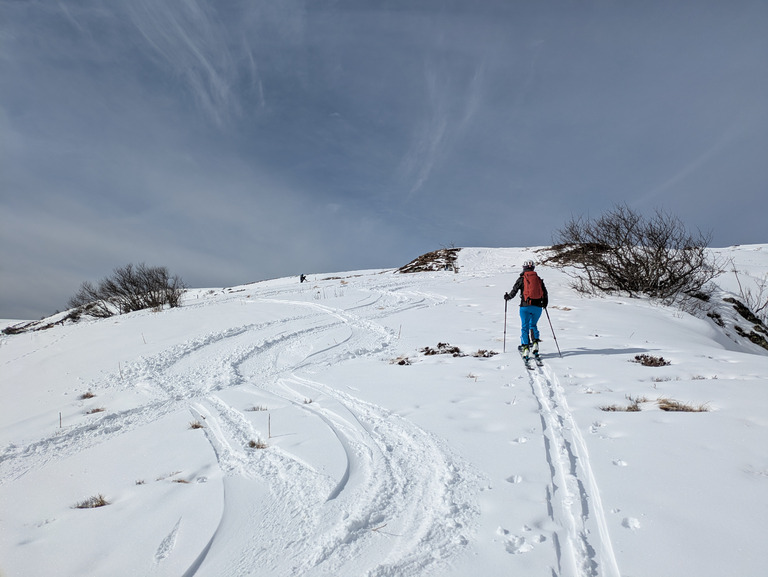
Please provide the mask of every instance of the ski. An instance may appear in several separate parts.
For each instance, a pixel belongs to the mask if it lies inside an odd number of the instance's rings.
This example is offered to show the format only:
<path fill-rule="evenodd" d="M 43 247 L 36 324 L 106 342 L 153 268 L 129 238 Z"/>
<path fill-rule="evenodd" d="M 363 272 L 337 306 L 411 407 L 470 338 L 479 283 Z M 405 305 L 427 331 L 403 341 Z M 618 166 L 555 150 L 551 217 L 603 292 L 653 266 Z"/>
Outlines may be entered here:
<path fill-rule="evenodd" d="M 532 358 L 524 356 L 522 352 L 518 346 L 518 351 L 525 365 L 528 370 L 534 370 L 534 366 L 532 362 L 531 363 Z"/>
<path fill-rule="evenodd" d="M 534 369 L 534 362 L 536 367 L 543 367 L 543 361 L 539 355 L 533 355 L 526 357 L 524 356 L 520 347 L 518 347 L 518 351 L 527 369 L 532 370 Z"/>

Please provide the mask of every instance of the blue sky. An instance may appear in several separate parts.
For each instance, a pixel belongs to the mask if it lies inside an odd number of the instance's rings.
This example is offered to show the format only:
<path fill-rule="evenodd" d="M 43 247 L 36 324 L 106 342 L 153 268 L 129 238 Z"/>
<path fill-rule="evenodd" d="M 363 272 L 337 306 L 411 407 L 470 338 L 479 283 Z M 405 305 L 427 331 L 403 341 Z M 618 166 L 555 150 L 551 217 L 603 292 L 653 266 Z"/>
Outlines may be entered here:
<path fill-rule="evenodd" d="M 768 242 L 768 2 L 764 0 L 537 1 L 201 0 L 0 1 L 0 318 L 36 318 L 62 308 L 84 280 L 96 281 L 129 262 L 166 266 L 192 287 L 226 286 L 284 275 L 400 266 L 422 253 L 445 246 L 521 246 L 550 244 L 554 232 L 572 215 L 596 215 L 624 201 L 641 213 L 661 208 L 679 216 L 690 228 L 711 231 L 714 246 Z"/>

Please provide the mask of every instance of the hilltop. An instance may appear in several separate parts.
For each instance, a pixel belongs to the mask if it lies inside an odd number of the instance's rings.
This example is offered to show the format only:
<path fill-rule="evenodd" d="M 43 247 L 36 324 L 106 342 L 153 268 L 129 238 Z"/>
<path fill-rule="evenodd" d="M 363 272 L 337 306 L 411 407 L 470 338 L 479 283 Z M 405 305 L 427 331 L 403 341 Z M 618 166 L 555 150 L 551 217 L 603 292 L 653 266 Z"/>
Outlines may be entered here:
<path fill-rule="evenodd" d="M 188 289 L 181 308 L 137 312 L 100 320 L 67 318 L 67 311 L 0 338 L 0 575 L 337 576 L 417 576 L 522 575 L 756 577 L 765 573 L 761 539 L 768 531 L 765 498 L 768 482 L 768 353 L 750 334 L 763 330 L 738 310 L 739 286 L 768 275 L 768 244 L 711 250 L 740 273 L 723 273 L 711 301 L 692 313 L 643 299 L 608 296 L 588 298 L 572 290 L 563 270 L 539 266 L 550 293 L 549 318 L 542 317 L 544 368 L 528 372 L 515 351 L 520 324 L 515 305 L 505 313 L 503 294 L 511 288 L 525 258 L 538 259 L 536 248 L 463 248 L 415 261 L 402 270 L 365 270 L 277 279 L 234 287 Z M 643 366 L 642 358 L 664 359 L 660 366 Z"/>

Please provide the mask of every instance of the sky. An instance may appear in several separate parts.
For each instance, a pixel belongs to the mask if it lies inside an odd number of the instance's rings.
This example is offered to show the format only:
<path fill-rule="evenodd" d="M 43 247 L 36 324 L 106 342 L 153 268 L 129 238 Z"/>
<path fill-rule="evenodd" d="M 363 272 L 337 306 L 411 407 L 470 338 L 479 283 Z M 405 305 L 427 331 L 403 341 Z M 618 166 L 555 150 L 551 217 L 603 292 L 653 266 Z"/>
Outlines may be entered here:
<path fill-rule="evenodd" d="M 84 281 L 95 282 L 128 263 L 165 266 L 191 287 L 227 286 L 282 276 L 401 266 L 422 253 L 448 246 L 522 246 L 551 244 L 559 228 L 573 216 L 593 217 L 623 202 L 643 214 L 660 208 L 679 217 L 691 229 L 710 233 L 713 246 L 768 242 L 768 0 L 537 1 L 285 0 L 0 1 L 0 318 L 35 319 L 62 309 Z"/>

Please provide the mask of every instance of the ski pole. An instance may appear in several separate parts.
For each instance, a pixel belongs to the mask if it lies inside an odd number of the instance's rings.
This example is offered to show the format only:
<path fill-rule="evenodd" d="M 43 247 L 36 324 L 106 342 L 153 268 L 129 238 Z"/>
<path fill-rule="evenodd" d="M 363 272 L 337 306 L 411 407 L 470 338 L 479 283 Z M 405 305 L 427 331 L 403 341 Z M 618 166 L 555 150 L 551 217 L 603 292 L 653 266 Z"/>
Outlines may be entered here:
<path fill-rule="evenodd" d="M 504 322 L 503 345 L 503 352 L 505 352 L 506 339 L 507 317 L 507 303 L 508 303 L 507 299 L 505 299 L 505 303 Z"/>
<path fill-rule="evenodd" d="M 544 310 L 548 319 L 553 336 L 560 357 L 562 358 L 562 354 L 560 350 L 554 330 L 552 326 L 551 319 L 548 312 L 546 308 L 544 308 Z"/>

